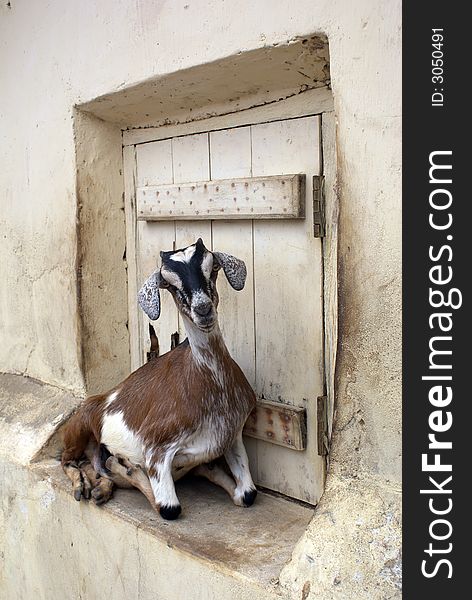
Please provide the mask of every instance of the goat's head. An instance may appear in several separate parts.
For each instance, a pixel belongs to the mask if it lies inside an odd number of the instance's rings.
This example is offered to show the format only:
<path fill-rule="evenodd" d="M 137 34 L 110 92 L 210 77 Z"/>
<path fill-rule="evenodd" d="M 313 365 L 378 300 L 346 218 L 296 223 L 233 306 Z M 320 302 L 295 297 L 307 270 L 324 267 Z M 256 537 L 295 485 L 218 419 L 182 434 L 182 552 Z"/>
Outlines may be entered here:
<path fill-rule="evenodd" d="M 160 269 L 156 271 L 146 280 L 138 294 L 138 300 L 141 307 L 151 320 L 156 320 L 160 314 L 160 305 L 159 288 L 165 288 L 171 293 L 179 311 L 197 326 L 200 330 L 208 332 L 212 330 L 217 320 L 217 310 L 219 298 L 216 288 L 217 273 L 222 268 L 231 286 L 238 291 L 243 289 L 246 277 L 246 268 L 243 261 L 225 253 L 208 251 L 200 237 L 196 243 L 182 249 L 160 253 L 162 263 Z"/>

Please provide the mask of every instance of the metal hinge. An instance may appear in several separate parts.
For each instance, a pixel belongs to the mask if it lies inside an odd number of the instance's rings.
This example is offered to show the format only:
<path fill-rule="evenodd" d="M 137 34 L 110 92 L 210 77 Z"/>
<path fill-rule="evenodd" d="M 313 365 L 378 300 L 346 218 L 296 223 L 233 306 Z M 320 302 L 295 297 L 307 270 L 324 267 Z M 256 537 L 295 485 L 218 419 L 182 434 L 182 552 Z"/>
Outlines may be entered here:
<path fill-rule="evenodd" d="M 317 399 L 317 427 L 318 455 L 325 456 L 329 454 L 329 445 L 328 422 L 328 400 L 327 396 L 319 396 Z"/>
<path fill-rule="evenodd" d="M 305 408 L 288 405 L 276 402 L 259 399 L 255 408 L 250 414 L 243 430 L 243 433 L 248 436 L 295 450 L 302 451 L 306 449 L 306 412 Z"/>
<path fill-rule="evenodd" d="M 314 237 L 320 238 L 325 236 L 325 209 L 324 186 L 324 176 L 313 176 L 313 207 L 314 229 Z"/>

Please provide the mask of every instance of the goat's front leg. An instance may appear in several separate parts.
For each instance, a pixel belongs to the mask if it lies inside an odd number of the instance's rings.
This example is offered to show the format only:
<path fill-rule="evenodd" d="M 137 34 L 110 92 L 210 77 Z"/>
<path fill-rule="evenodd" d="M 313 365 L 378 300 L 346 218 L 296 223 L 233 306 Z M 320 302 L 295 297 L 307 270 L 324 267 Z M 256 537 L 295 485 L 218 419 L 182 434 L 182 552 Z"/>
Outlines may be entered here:
<path fill-rule="evenodd" d="M 72 461 L 67 462 L 63 467 L 64 471 L 72 483 L 74 498 L 79 501 L 82 497 L 86 499 L 92 498 L 95 504 L 99 505 L 108 501 L 111 497 L 113 493 L 113 482 L 108 478 L 98 474 L 88 459 L 83 459 L 78 462 Z"/>
<path fill-rule="evenodd" d="M 235 495 L 236 485 L 233 479 L 217 464 L 202 464 L 193 469 L 192 474 L 197 476 L 204 477 L 216 485 L 221 486 L 234 501 Z"/>
<path fill-rule="evenodd" d="M 167 520 L 172 520 L 177 518 L 181 512 L 181 506 L 176 494 L 174 482 L 172 475 L 172 463 L 174 458 L 175 452 L 169 451 L 152 462 L 148 467 L 149 478 L 153 493 L 156 505 L 159 505 L 159 512 L 162 517 Z"/>
<path fill-rule="evenodd" d="M 83 468 L 83 461 L 68 461 L 63 464 L 63 469 L 65 473 L 70 480 L 72 484 L 74 498 L 78 501 L 83 497 L 89 500 L 92 487 L 92 485 L 88 477 Z"/>
<path fill-rule="evenodd" d="M 159 512 L 162 517 L 169 520 L 176 519 L 182 510 L 175 491 L 174 483 L 171 470 L 173 454 L 164 455 L 161 460 L 154 460 L 147 469 L 148 473 L 139 465 L 134 465 L 125 458 L 120 456 L 110 456 L 105 463 L 106 468 L 111 472 L 111 476 L 114 481 L 117 478 L 138 489 L 145 495 L 154 509 Z"/>
<path fill-rule="evenodd" d="M 252 479 L 249 468 L 249 464 L 247 455 L 242 438 L 242 431 L 240 431 L 230 449 L 225 452 L 224 456 L 236 482 L 236 486 L 233 498 L 235 505 L 249 507 L 254 503 L 257 493 L 257 491 Z"/>
<path fill-rule="evenodd" d="M 86 495 L 84 495 L 85 499 L 91 496 L 96 505 L 100 505 L 106 503 L 113 496 L 113 482 L 107 477 L 100 475 L 88 460 L 80 464 L 80 467 L 84 482 L 84 486 L 86 489 L 87 481 L 91 491 Z"/>
<path fill-rule="evenodd" d="M 120 487 L 135 487 L 143 493 L 149 501 L 152 506 L 158 511 L 159 507 L 155 505 L 154 494 L 148 476 L 139 465 L 134 465 L 123 457 L 111 455 L 106 461 L 105 466 L 110 471 L 112 480 Z"/>

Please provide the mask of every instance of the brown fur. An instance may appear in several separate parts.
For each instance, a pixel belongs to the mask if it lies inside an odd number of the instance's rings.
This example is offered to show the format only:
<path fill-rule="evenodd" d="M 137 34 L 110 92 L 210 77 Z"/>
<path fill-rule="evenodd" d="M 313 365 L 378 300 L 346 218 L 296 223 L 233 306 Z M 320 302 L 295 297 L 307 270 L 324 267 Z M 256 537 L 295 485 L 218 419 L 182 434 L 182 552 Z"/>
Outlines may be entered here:
<path fill-rule="evenodd" d="M 161 447 L 171 442 L 184 431 L 193 432 L 205 417 L 220 415 L 228 421 L 228 429 L 234 433 L 241 425 L 241 418 L 245 419 L 255 405 L 255 396 L 240 368 L 230 356 L 225 347 L 214 340 L 212 345 L 213 355 L 219 357 L 221 373 L 225 373 L 228 401 L 224 403 L 216 403 L 208 400 L 222 393 L 209 368 L 197 366 L 192 359 L 192 351 L 189 344 L 185 343 L 164 355 L 146 364 L 134 372 L 121 384 L 115 388 L 119 390 L 118 398 L 110 408 L 110 412 L 122 411 L 127 425 L 133 431 L 139 432 L 146 446 L 156 448 L 156 454 Z M 224 453 L 221 447 L 219 454 Z M 176 380 L 176 372 L 180 376 Z"/>
<path fill-rule="evenodd" d="M 107 395 L 97 395 L 87 398 L 79 409 L 71 418 L 64 429 L 63 436 L 64 449 L 62 455 L 62 465 L 67 464 L 68 462 L 80 460 L 85 454 L 86 449 L 91 439 L 97 444 L 99 444 L 102 419 L 105 406 L 104 401 Z"/>
<path fill-rule="evenodd" d="M 226 373 L 229 402 L 222 405 L 216 405 L 208 401 L 209 396 L 218 394 L 220 390 L 209 369 L 197 366 L 191 357 L 192 353 L 189 343 L 184 343 L 160 357 L 147 363 L 132 373 L 120 384 L 105 394 L 89 397 L 67 425 L 64 431 L 64 449 L 62 457 L 62 464 L 82 458 L 91 436 L 99 445 L 103 414 L 122 411 L 127 425 L 133 431 L 139 432 L 146 446 L 162 446 L 170 442 L 183 431 L 193 432 L 203 418 L 210 414 L 215 415 L 215 410 L 228 420 L 240 420 L 242 414 L 247 416 L 255 406 L 255 395 L 240 368 L 218 341 L 214 341 L 214 348 L 221 361 L 221 369 Z M 109 408 L 105 408 L 105 400 L 114 390 L 119 390 L 118 398 Z M 229 407 L 233 414 L 227 413 Z M 179 379 L 174 377 L 179 372 Z"/>

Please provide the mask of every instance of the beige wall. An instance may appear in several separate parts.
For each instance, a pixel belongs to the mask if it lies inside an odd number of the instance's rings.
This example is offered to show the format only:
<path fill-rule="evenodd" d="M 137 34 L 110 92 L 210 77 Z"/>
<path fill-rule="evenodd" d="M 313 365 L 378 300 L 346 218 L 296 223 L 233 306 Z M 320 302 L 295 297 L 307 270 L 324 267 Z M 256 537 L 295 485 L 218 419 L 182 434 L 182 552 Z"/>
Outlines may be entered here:
<path fill-rule="evenodd" d="M 0 224 L 0 371 L 28 375 L 79 394 L 84 391 L 82 329 L 78 314 L 77 261 L 77 188 L 73 106 L 150 78 L 267 45 L 284 43 L 298 36 L 321 32 L 329 37 L 331 74 L 337 124 L 338 187 L 340 208 L 339 234 L 340 336 L 337 377 L 337 417 L 328 487 L 315 519 L 283 575 L 283 584 L 297 597 L 327 597 L 386 598 L 398 594 L 399 542 L 401 316 L 400 311 L 400 222 L 401 6 L 399 0 L 292 0 L 228 1 L 216 0 L 154 1 L 104 0 L 79 3 L 69 0 L 11 0 L 0 4 Z"/>

